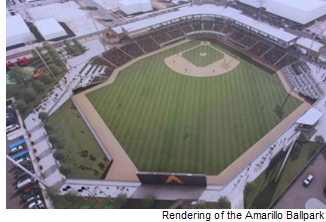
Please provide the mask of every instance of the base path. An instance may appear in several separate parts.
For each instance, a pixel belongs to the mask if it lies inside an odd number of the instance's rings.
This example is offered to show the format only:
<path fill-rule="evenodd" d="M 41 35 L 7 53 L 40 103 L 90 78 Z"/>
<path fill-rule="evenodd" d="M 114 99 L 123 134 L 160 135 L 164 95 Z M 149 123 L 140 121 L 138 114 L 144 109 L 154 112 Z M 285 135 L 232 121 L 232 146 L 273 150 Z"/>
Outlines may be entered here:
<path fill-rule="evenodd" d="M 238 60 L 222 51 L 210 45 L 210 43 L 205 41 L 206 42 L 201 42 L 201 44 L 192 48 L 186 50 L 176 54 L 168 57 L 164 59 L 165 64 L 171 69 L 176 72 L 180 74 L 189 76 L 194 77 L 210 77 L 225 74 L 237 67 L 240 63 Z M 199 67 L 195 65 L 183 57 L 182 55 L 186 52 L 202 46 L 203 45 L 207 45 L 217 51 L 223 54 L 224 58 L 210 64 L 204 67 Z M 197 55 L 203 57 L 208 56 L 204 53 L 200 53 Z"/>

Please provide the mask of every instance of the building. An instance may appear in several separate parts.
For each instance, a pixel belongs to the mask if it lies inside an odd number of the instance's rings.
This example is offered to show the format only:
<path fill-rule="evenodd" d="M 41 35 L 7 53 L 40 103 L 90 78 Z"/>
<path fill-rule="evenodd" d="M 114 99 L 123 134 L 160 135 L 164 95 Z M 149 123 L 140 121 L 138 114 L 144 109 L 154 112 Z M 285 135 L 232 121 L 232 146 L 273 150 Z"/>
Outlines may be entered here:
<path fill-rule="evenodd" d="M 245 4 L 249 5 L 256 8 L 260 8 L 261 7 L 266 8 L 267 4 L 267 1 L 269 0 L 239 0 L 239 2 L 241 2 Z"/>
<path fill-rule="evenodd" d="M 267 12 L 271 13 L 276 15 L 296 22 L 304 25 L 315 20 L 320 17 L 326 14 L 326 1 L 322 0 L 239 0 L 240 2 L 251 6 L 257 8 L 261 8 L 259 7 L 265 8 Z"/>
<path fill-rule="evenodd" d="M 298 47 L 303 53 L 308 55 L 318 60 L 324 61 L 325 59 L 325 58 L 321 53 L 322 49 L 324 46 L 324 45 L 320 43 L 307 38 L 302 37 L 297 40 L 296 44 Z"/>
<path fill-rule="evenodd" d="M 132 0 L 121 0 L 123 1 L 119 1 L 119 9 L 123 12 L 128 15 L 139 13 L 141 13 L 148 12 L 153 10 L 150 0 L 136 0 L 138 1 Z"/>
<path fill-rule="evenodd" d="M 198 5 L 188 6 L 180 8 L 176 11 L 149 17 L 122 25 L 115 27 L 112 29 L 119 38 L 123 38 L 123 36 L 128 36 L 129 38 L 133 38 L 151 31 L 182 21 L 208 20 L 221 19 L 226 20 L 231 24 L 244 30 L 266 39 L 282 47 L 288 47 L 294 44 L 297 36 L 290 33 L 282 29 L 276 28 L 267 24 L 253 19 L 242 14 L 241 11 L 229 7 L 227 8 L 211 4 L 204 4 L 202 5 Z"/>
<path fill-rule="evenodd" d="M 45 40 L 50 40 L 62 37 L 67 35 L 66 31 L 62 28 L 62 26 L 58 23 L 56 19 L 52 18 L 46 18 L 48 19 L 39 20 L 35 22 L 35 26 L 36 26 L 38 30 Z"/>
<path fill-rule="evenodd" d="M 33 35 L 27 25 L 23 19 L 20 15 L 14 15 L 16 16 L 11 16 L 6 18 L 6 47 L 8 47 L 24 43 L 31 41 L 34 41 L 35 39 L 34 35 Z"/>

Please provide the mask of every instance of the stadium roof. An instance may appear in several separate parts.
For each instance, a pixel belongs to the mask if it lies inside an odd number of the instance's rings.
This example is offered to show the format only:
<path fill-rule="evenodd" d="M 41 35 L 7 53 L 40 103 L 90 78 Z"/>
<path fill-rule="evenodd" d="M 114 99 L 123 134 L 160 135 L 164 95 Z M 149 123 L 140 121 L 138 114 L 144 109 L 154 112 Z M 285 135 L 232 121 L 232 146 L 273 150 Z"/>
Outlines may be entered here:
<path fill-rule="evenodd" d="M 296 121 L 296 123 L 301 124 L 308 125 L 312 126 L 316 124 L 318 121 L 324 114 L 316 109 L 317 108 L 312 108 L 310 109 Z"/>
<path fill-rule="evenodd" d="M 297 40 L 297 45 L 304 47 L 308 49 L 310 49 L 316 52 L 319 52 L 320 50 L 324 45 L 320 43 L 307 38 L 302 37 Z"/>
<path fill-rule="evenodd" d="M 177 11 L 171 12 L 153 17 L 148 18 L 138 21 L 127 24 L 120 26 L 128 32 L 132 32 L 162 23 L 167 22 L 171 20 L 190 15 L 199 15 L 197 14 L 206 15 L 210 15 L 223 16 L 228 17 L 249 26 L 254 28 L 269 35 L 287 42 L 294 40 L 297 36 L 290 33 L 286 32 L 282 29 L 275 28 L 265 23 L 259 22 L 244 15 L 239 11 L 235 9 L 229 7 L 227 8 L 220 6 L 209 4 L 202 5 L 197 5 L 189 6 L 181 8 Z M 118 26 L 112 29 L 118 33 L 118 35 L 122 31 Z"/>
<path fill-rule="evenodd" d="M 284 5 L 286 5 L 290 7 L 299 9 L 303 11 L 311 11 L 320 7 L 326 4 L 326 1 L 318 0 L 272 0 L 272 1 L 280 3 Z"/>
<path fill-rule="evenodd" d="M 16 16 L 11 16 L 6 18 L 6 37 L 8 38 L 23 34 L 30 33 L 30 31 L 28 27 L 23 19 L 20 15 L 14 15 Z"/>

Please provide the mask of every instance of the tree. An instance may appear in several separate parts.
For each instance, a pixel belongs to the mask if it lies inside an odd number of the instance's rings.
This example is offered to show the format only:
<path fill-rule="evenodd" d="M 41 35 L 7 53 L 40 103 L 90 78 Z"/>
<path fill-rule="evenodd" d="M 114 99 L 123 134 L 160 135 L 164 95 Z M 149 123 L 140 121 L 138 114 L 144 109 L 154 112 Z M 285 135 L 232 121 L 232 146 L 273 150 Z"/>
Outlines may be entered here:
<path fill-rule="evenodd" d="M 51 143 L 54 145 L 58 144 L 60 141 L 58 137 L 54 134 L 51 134 L 49 137 L 50 144 Z"/>
<path fill-rule="evenodd" d="M 46 133 L 49 133 L 53 131 L 53 127 L 52 124 L 48 123 L 45 123 L 44 125 L 44 129 L 48 132 Z"/>
<path fill-rule="evenodd" d="M 197 201 L 196 208 L 197 209 L 207 209 L 206 202 L 204 201 Z"/>
<path fill-rule="evenodd" d="M 145 196 L 141 202 L 142 207 L 146 209 L 149 209 L 153 207 L 155 200 L 153 196 L 152 195 L 149 195 Z"/>
<path fill-rule="evenodd" d="M 325 141 L 322 135 L 316 135 L 316 136 L 314 140 L 316 143 L 323 144 Z"/>
<path fill-rule="evenodd" d="M 127 203 L 127 198 L 126 194 L 122 193 L 121 193 L 117 195 L 116 199 L 115 203 L 116 201 L 116 205 L 117 203 L 119 208 L 120 206 L 120 208 L 126 205 Z"/>
<path fill-rule="evenodd" d="M 229 209 L 230 207 L 230 203 L 227 197 L 226 196 L 222 196 L 218 201 L 220 209 Z"/>
<path fill-rule="evenodd" d="M 250 193 L 256 189 L 256 184 L 253 182 L 247 182 L 245 186 L 245 191 L 246 193 Z"/>
<path fill-rule="evenodd" d="M 42 113 L 41 111 L 38 115 L 38 118 L 43 122 L 45 122 L 49 117 L 47 113 L 42 111 Z"/>
<path fill-rule="evenodd" d="M 59 193 L 58 195 L 58 190 L 54 188 L 48 188 L 46 191 L 47 197 L 53 201 L 57 198 L 55 197 L 58 197 Z"/>
<path fill-rule="evenodd" d="M 71 173 L 72 169 L 72 168 L 69 164 L 63 163 L 59 168 L 60 173 L 66 176 L 67 176 Z"/>
<path fill-rule="evenodd" d="M 67 193 L 63 195 L 63 199 L 67 202 L 70 203 L 74 201 L 75 201 L 75 200 L 77 197 L 77 193 L 73 191 L 71 191 L 67 192 Z"/>
<path fill-rule="evenodd" d="M 45 85 L 50 83 L 50 81 L 51 83 L 53 79 L 47 74 L 43 74 L 42 76 L 41 74 L 40 80 L 41 82 L 45 84 Z"/>
<path fill-rule="evenodd" d="M 302 144 L 307 142 L 308 141 L 307 136 L 305 133 L 301 133 L 298 139 L 298 142 Z"/>
<path fill-rule="evenodd" d="M 54 153 L 53 155 L 56 160 L 61 160 L 65 158 L 65 155 L 64 151 L 63 151 L 59 149 L 57 149 Z"/>
<path fill-rule="evenodd" d="M 57 76 L 57 75 L 61 73 L 61 71 L 60 67 L 56 66 L 58 65 L 51 64 L 50 66 L 49 64 L 49 67 L 53 73 L 53 74 Z"/>
<path fill-rule="evenodd" d="M 20 100 L 16 100 L 14 104 L 14 107 L 20 111 L 20 112 L 24 112 L 26 110 L 27 106 L 25 101 L 18 99 Z"/>
<path fill-rule="evenodd" d="M 14 67 L 9 71 L 8 76 L 9 80 L 18 84 L 22 84 L 21 83 L 27 84 L 27 80 L 29 79 L 32 74 L 28 69 L 25 69 L 21 67 Z"/>
<path fill-rule="evenodd" d="M 32 90 L 34 89 L 28 88 L 26 89 L 25 89 L 21 92 L 21 96 L 23 100 L 27 103 L 31 102 L 32 101 L 36 98 L 36 95 L 34 91 Z"/>
<path fill-rule="evenodd" d="M 84 53 L 86 50 L 86 48 L 76 39 L 73 40 L 75 45 L 80 51 Z"/>
<path fill-rule="evenodd" d="M 44 83 L 43 83 L 38 80 L 34 80 L 31 85 L 32 85 L 33 88 L 35 92 L 39 93 L 43 91 L 44 91 Z"/>
<path fill-rule="evenodd" d="M 57 65 L 59 67 L 64 67 L 65 65 L 60 56 L 59 57 L 55 56 L 53 59 L 53 60 L 56 66 Z"/>

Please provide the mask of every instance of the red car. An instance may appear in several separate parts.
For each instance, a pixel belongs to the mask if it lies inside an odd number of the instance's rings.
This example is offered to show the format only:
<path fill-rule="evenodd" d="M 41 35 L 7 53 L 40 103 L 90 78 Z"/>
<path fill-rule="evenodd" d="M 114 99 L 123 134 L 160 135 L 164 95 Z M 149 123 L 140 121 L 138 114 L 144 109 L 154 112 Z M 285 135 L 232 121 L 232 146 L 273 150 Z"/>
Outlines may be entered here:
<path fill-rule="evenodd" d="M 35 184 L 33 184 L 24 188 L 23 191 L 24 193 L 30 191 L 30 190 L 38 188 L 38 186 L 35 182 Z"/>

